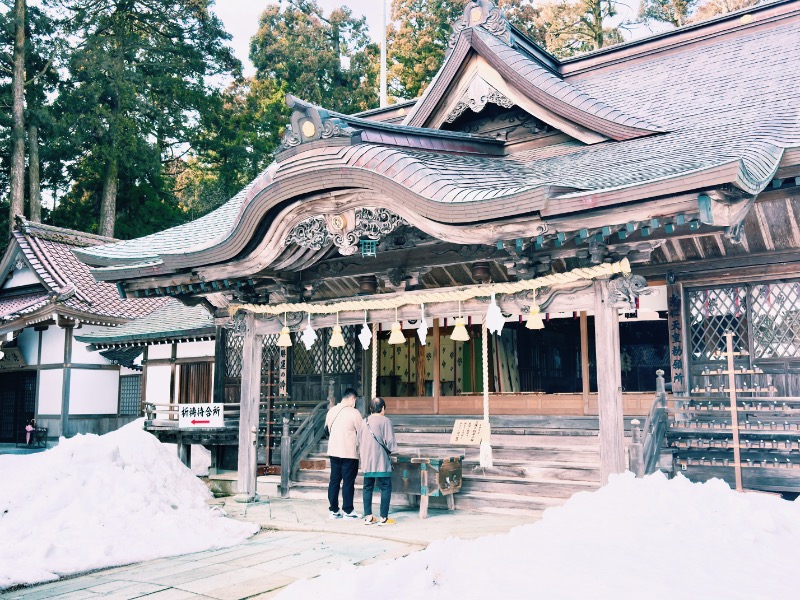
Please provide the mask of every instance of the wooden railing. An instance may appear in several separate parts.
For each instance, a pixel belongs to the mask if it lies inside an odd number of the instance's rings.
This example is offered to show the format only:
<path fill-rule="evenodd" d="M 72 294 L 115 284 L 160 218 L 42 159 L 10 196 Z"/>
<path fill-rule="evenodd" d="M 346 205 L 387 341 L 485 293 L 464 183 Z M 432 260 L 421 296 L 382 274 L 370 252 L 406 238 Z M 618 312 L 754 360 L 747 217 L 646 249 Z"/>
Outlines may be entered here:
<path fill-rule="evenodd" d="M 324 434 L 325 417 L 330 404 L 327 400 L 318 403 L 294 432 L 290 433 L 290 420 L 287 416 L 283 416 L 283 429 L 281 437 L 281 482 L 280 489 L 282 497 L 288 497 L 289 491 L 289 481 L 297 478 L 301 462 L 305 459 L 321 440 Z"/>
<path fill-rule="evenodd" d="M 667 396 L 665 391 L 664 370 L 657 370 L 656 394 L 647 417 L 643 431 L 639 426 L 638 420 L 632 421 L 632 442 L 630 448 L 630 470 L 638 477 L 653 473 L 657 468 L 662 446 L 668 426 Z"/>

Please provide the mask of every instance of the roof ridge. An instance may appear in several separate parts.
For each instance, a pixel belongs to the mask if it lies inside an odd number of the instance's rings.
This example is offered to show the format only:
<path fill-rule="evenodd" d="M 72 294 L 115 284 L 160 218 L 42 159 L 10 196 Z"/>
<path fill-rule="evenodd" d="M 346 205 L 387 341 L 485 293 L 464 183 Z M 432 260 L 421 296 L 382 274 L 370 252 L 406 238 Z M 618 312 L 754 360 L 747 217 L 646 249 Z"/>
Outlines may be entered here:
<path fill-rule="evenodd" d="M 71 246 L 76 246 L 81 247 L 112 243 L 120 241 L 116 238 L 74 230 L 36 222 L 32 222 L 21 216 L 16 216 L 16 227 L 25 235 Z"/>

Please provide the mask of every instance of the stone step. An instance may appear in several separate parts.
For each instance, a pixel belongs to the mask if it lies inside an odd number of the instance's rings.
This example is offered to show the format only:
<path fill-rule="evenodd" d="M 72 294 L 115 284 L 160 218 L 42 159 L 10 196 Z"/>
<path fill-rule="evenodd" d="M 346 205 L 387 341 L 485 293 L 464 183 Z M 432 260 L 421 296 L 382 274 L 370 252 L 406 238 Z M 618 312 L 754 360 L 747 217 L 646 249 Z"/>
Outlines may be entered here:
<path fill-rule="evenodd" d="M 540 517 L 543 511 L 550 507 L 559 506 L 565 502 L 565 498 L 559 498 L 473 491 L 468 493 L 460 492 L 455 495 L 455 503 L 456 509 L 473 510 L 496 513 L 516 513 L 529 514 L 533 517 Z M 290 498 L 327 499 L 327 483 L 317 482 L 293 482 L 290 491 Z M 409 497 L 404 494 L 393 493 L 391 503 L 393 507 L 410 507 Z M 446 509 L 446 497 L 431 497 L 428 505 L 433 509 Z M 355 488 L 355 500 L 356 510 L 361 511 L 361 483 L 357 482 Z M 379 497 L 379 492 L 375 497 L 375 502 Z"/>

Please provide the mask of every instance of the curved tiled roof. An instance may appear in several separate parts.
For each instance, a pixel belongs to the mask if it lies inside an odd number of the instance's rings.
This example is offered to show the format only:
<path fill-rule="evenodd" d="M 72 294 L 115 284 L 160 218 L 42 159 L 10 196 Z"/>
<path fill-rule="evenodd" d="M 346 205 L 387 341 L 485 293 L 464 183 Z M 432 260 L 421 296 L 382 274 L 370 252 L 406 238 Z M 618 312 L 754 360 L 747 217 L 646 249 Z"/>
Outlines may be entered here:
<path fill-rule="evenodd" d="M 104 327 L 87 334 L 74 336 L 80 341 L 100 347 L 131 343 L 142 343 L 160 340 L 179 338 L 209 337 L 215 334 L 214 318 L 203 306 L 188 307 L 176 300 L 169 298 L 167 303 L 146 316 L 115 327 Z"/>
<path fill-rule="evenodd" d="M 471 221 L 501 219 L 528 211 L 550 216 L 727 184 L 732 184 L 749 194 L 759 193 L 771 181 L 787 149 L 800 147 L 800 69 L 786 68 L 800 63 L 800 21 L 791 17 L 675 48 L 580 73 L 561 86 L 557 77 L 546 86 L 553 96 L 577 104 L 622 127 L 659 123 L 664 133 L 587 145 L 569 141 L 508 156 L 479 156 L 406 148 L 396 139 L 389 143 L 362 142 L 349 146 L 299 146 L 296 154 L 275 165 L 223 207 L 198 221 L 138 240 L 79 250 L 81 256 L 96 265 L 140 265 L 140 275 L 202 263 L 208 258 L 224 260 L 223 253 L 211 254 L 210 249 L 225 246 L 229 256 L 241 250 L 246 242 L 235 237 L 252 235 L 267 206 L 285 204 L 314 192 L 344 188 L 377 190 L 421 216 L 443 223 L 467 224 Z M 498 47 L 495 53 L 518 52 L 520 70 L 533 59 L 482 32 L 474 36 Z M 529 71 L 528 77 L 554 78 L 548 70 L 538 67 Z M 630 112 L 615 112 L 611 107 L 631 107 Z M 590 100 L 603 99 L 606 109 Z"/>
<path fill-rule="evenodd" d="M 14 296 L 0 297 L 0 319 L 8 321 L 52 305 L 77 315 L 114 321 L 132 319 L 146 315 L 165 303 L 165 298 L 141 299 L 122 299 L 113 284 L 96 282 L 87 265 L 78 260 L 72 250 L 76 248 L 87 248 L 113 240 L 95 235 L 34 223 L 19 218 L 17 227 L 13 233 L 13 243 L 6 252 L 21 252 L 41 282 L 43 287 L 24 296 Z"/>

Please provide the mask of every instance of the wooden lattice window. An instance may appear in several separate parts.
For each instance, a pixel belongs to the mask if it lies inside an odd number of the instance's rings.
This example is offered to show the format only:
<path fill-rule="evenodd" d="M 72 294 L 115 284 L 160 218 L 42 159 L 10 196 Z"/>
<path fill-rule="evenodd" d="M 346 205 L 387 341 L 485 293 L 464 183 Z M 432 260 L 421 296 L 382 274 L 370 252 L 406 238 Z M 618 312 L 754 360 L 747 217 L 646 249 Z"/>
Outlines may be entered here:
<path fill-rule="evenodd" d="M 142 391 L 142 375 L 128 375 L 120 377 L 120 397 L 119 414 L 129 416 L 137 416 L 141 414 Z"/>
<path fill-rule="evenodd" d="M 748 291 L 746 286 L 732 286 L 701 290 L 688 291 L 688 300 L 690 339 L 690 351 L 694 363 L 711 362 L 725 359 L 720 354 L 725 351 L 725 333 L 732 330 L 737 349 L 747 349 L 749 344 L 748 325 Z"/>
<path fill-rule="evenodd" d="M 753 347 L 754 358 L 800 358 L 800 282 L 756 285 L 752 287 L 749 297 L 751 305 L 752 319 Z"/>

